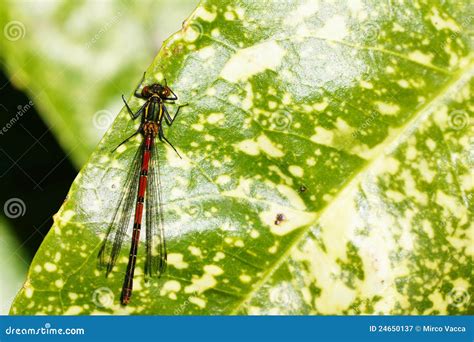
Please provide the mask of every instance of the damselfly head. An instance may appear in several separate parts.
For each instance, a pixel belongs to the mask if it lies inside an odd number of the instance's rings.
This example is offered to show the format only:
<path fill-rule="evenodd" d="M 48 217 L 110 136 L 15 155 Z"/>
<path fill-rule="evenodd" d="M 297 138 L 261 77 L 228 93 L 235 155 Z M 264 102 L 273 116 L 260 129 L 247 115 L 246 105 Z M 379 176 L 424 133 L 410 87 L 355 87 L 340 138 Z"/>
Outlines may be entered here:
<path fill-rule="evenodd" d="M 164 99 L 170 96 L 171 92 L 170 88 L 166 85 L 164 86 L 160 84 L 156 83 L 148 86 L 144 86 L 142 90 L 142 96 L 147 98 L 156 95 L 163 99 Z"/>

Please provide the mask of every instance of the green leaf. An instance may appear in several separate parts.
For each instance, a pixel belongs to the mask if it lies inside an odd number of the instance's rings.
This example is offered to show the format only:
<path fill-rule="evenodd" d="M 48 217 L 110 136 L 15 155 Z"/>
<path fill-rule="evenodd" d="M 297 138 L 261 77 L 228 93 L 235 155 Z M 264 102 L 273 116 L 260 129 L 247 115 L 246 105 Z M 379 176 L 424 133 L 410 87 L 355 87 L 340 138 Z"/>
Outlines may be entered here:
<path fill-rule="evenodd" d="M 123 104 L 119 95 L 137 81 L 151 58 L 155 55 L 163 40 L 180 27 L 181 23 L 196 5 L 197 0 L 142 0 L 138 2 L 126 1 L 72 1 L 58 0 L 49 2 L 11 1 L 0 2 L 0 25 L 3 35 L 0 41 L 0 53 L 6 70 L 15 84 L 26 92 L 33 101 L 34 105 L 78 169 L 83 166 L 101 137 L 110 126 L 116 114 Z M 172 7 L 172 11 L 163 9 Z"/>
<path fill-rule="evenodd" d="M 2 271 L 2 283 L 0 286 L 0 298 L 2 299 L 0 305 L 0 314 L 4 315 L 8 314 L 12 302 L 16 294 L 24 281 L 27 270 L 28 264 L 27 262 L 28 258 L 25 253 L 23 246 L 16 239 L 13 228 L 9 225 L 3 217 L 0 217 L 0 256 Z"/>
<path fill-rule="evenodd" d="M 182 160 L 165 144 L 158 144 L 163 161 L 162 170 L 169 266 L 163 278 L 146 283 L 143 276 L 144 246 L 140 246 L 132 304 L 122 308 L 118 301 L 127 260 L 128 246 L 124 247 L 118 265 L 107 280 L 97 266 L 97 254 L 138 141 L 128 144 L 124 152 L 112 154 L 111 149 L 136 129 L 124 109 L 79 175 L 31 267 L 28 281 L 12 308 L 12 314 L 81 314 L 106 313 L 153 314 L 472 314 L 472 219 L 473 178 L 472 103 L 473 70 L 467 2 L 444 4 L 368 2 L 223 1 L 204 0 L 179 31 L 167 41 L 148 71 L 145 84 L 166 79 L 183 103 L 189 103 L 172 127 L 164 131 L 183 156 Z M 139 108 L 141 100 L 131 99 L 132 108 Z"/>

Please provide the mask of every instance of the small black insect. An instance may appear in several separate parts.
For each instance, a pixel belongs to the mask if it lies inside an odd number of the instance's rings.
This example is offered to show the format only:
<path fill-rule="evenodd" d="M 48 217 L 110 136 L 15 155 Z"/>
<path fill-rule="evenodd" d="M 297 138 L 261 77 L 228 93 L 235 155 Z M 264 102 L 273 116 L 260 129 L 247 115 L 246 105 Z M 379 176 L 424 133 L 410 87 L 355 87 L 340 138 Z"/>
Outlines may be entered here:
<path fill-rule="evenodd" d="M 284 214 L 280 213 L 279 212 L 276 216 L 276 218 L 274 222 L 275 225 L 279 225 L 280 224 L 285 220 L 286 220 L 286 218 Z"/>

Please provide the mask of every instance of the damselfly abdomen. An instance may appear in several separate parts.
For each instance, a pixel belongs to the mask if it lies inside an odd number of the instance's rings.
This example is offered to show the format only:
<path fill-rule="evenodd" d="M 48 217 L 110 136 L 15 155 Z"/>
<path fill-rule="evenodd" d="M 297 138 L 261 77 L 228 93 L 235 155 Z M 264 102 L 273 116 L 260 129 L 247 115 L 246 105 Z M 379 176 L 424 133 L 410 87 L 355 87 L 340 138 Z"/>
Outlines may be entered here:
<path fill-rule="evenodd" d="M 133 94 L 137 97 L 146 101 L 135 113 L 131 109 L 122 94 L 122 98 L 131 117 L 134 120 L 141 116 L 141 122 L 138 130 L 120 144 L 114 151 L 133 137 L 140 134 L 144 137 L 136 153 L 126 179 L 125 186 L 105 239 L 99 253 L 99 261 L 106 269 L 106 277 L 110 273 L 115 265 L 128 230 L 133 227 L 129 258 L 121 295 L 121 303 L 125 305 L 130 302 L 133 286 L 133 280 L 142 225 L 143 212 L 145 211 L 146 255 L 144 271 L 146 276 L 161 276 L 166 269 L 167 257 L 163 213 L 163 204 L 161 190 L 159 155 L 154 143 L 157 136 L 160 141 L 167 143 L 179 154 L 163 133 L 163 119 L 168 126 L 172 125 L 183 105 L 179 106 L 173 117 L 168 112 L 166 104 L 174 104 L 178 97 L 168 86 L 155 83 L 144 87 L 138 92 L 143 79 Z M 130 220 L 133 214 L 133 225 Z"/>

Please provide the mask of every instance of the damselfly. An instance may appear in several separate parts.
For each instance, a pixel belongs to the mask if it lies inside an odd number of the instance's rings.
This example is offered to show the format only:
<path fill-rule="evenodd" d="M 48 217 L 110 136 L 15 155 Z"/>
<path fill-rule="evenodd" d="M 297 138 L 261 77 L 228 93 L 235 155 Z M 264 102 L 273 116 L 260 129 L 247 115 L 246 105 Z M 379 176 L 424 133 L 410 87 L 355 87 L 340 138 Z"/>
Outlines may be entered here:
<path fill-rule="evenodd" d="M 172 125 L 183 105 L 178 106 L 177 110 L 172 118 L 165 104 L 174 104 L 178 97 L 168 86 L 156 83 L 143 87 L 140 92 L 139 89 L 144 79 L 145 75 L 133 94 L 138 98 L 144 99 L 145 103 L 134 113 L 123 96 L 122 98 L 131 117 L 134 120 L 141 116 L 141 122 L 138 130 L 116 147 L 113 151 L 140 133 L 143 137 L 142 143 L 135 153 L 132 164 L 125 181 L 125 190 L 122 194 L 105 239 L 99 253 L 99 261 L 106 269 L 106 277 L 111 272 L 121 251 L 122 244 L 133 221 L 133 228 L 129 258 L 121 295 L 121 303 L 124 305 L 129 303 L 132 294 L 133 280 L 142 223 L 143 212 L 145 211 L 146 255 L 144 271 L 146 276 L 161 276 L 166 269 L 167 255 L 164 227 L 162 194 L 161 189 L 159 155 L 154 143 L 157 136 L 160 141 L 167 143 L 179 154 L 163 133 L 163 119 L 168 126 Z"/>

